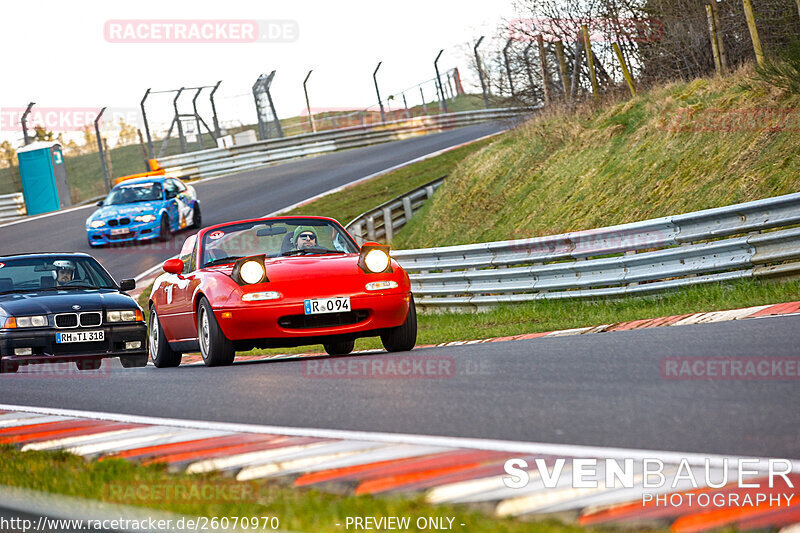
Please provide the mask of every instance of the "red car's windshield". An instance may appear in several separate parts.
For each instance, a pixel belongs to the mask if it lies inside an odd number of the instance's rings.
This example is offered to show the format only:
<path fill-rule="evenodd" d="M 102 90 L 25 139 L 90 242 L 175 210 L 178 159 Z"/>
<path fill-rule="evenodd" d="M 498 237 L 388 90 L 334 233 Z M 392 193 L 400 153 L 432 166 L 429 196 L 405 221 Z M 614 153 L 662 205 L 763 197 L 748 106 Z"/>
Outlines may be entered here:
<path fill-rule="evenodd" d="M 242 257 L 264 254 L 271 257 L 294 255 L 337 253 L 358 253 L 359 248 L 350 236 L 337 224 L 325 220 L 302 218 L 293 218 L 271 221 L 261 221 L 233 224 L 205 233 L 202 244 L 201 266 L 235 260 Z"/>

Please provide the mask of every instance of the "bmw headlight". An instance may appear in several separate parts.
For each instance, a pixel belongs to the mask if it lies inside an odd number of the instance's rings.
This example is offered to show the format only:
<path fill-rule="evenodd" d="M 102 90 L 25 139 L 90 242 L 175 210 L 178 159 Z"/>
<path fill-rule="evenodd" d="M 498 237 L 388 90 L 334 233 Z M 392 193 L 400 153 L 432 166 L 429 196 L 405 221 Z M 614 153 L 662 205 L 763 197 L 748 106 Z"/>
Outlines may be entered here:
<path fill-rule="evenodd" d="M 245 283 L 252 284 L 257 283 L 263 279 L 265 274 L 264 266 L 259 261 L 251 260 L 243 263 L 240 268 L 239 273 L 240 277 Z"/>
<path fill-rule="evenodd" d="M 139 222 L 147 223 L 152 222 L 156 220 L 156 216 L 152 214 L 147 214 L 143 215 L 139 215 L 134 217 L 134 221 Z"/>
<path fill-rule="evenodd" d="M 366 266 L 369 271 L 376 273 L 385 271 L 389 264 L 389 255 L 383 249 L 372 249 L 365 255 L 364 260 Z"/>
<path fill-rule="evenodd" d="M 101 220 L 95 220 L 90 223 L 90 227 L 94 229 L 100 228 L 104 226 L 105 226 L 105 221 Z"/>
<path fill-rule="evenodd" d="M 47 325 L 47 317 L 43 315 L 39 315 L 35 316 L 16 317 L 16 327 L 20 328 L 31 327 L 42 327 Z"/>
<path fill-rule="evenodd" d="M 143 316 L 142 312 L 137 309 L 135 310 L 125 310 L 107 311 L 106 316 L 106 322 L 122 322 L 139 321 L 143 321 Z"/>

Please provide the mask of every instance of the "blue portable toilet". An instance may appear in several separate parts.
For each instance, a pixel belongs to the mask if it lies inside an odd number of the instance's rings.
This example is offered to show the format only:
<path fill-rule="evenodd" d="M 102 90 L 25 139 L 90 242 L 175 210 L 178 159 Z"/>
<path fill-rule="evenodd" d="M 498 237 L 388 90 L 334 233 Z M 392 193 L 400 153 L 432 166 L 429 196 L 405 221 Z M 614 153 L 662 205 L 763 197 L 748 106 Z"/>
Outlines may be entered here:
<path fill-rule="evenodd" d="M 58 210 L 72 205 L 65 166 L 60 144 L 56 142 L 37 141 L 19 149 L 17 153 L 20 174 L 25 202 L 28 216 Z"/>

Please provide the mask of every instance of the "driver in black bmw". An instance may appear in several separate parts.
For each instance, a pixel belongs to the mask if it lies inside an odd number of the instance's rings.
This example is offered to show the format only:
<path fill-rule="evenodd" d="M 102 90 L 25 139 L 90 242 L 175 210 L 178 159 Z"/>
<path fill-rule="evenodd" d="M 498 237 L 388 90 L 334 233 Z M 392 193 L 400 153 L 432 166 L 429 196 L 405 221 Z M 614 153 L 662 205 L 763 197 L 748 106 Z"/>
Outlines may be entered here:
<path fill-rule="evenodd" d="M 27 254 L 0 256 L 0 373 L 16 372 L 21 365 L 74 361 L 80 370 L 98 369 L 103 358 L 118 357 L 124 367 L 146 366 L 148 358 L 147 334 L 142 309 L 125 291 L 135 288 L 134 279 L 123 280 L 118 284 L 93 257 L 82 253 L 63 253 L 59 254 Z"/>

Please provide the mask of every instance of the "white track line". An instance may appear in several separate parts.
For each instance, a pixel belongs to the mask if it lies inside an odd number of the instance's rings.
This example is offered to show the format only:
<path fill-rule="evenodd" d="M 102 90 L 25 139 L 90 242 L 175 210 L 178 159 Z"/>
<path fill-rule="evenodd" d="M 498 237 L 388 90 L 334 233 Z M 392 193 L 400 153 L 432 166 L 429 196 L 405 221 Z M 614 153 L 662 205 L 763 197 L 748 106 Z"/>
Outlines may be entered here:
<path fill-rule="evenodd" d="M 92 207 L 98 207 L 94 204 L 86 204 L 88 205 L 74 207 L 69 209 L 50 212 L 32 216 L 6 223 L 0 225 L 0 228 L 3 228 L 18 224 L 40 219 L 71 212 Z"/>
<path fill-rule="evenodd" d="M 711 466 L 721 467 L 724 459 L 735 460 L 741 458 L 764 460 L 768 458 L 670 451 L 633 449 L 579 445 L 555 444 L 472 438 L 348 430 L 323 429 L 187 420 L 67 409 L 0 404 L 0 410 L 29 412 L 57 416 L 65 416 L 130 423 L 196 429 L 320 438 L 327 439 L 370 441 L 382 443 L 449 447 L 508 452 L 542 456 L 629 459 L 636 461 L 656 458 L 666 462 L 679 463 L 682 459 L 693 465 L 704 466 L 707 459 Z M 793 471 L 800 472 L 800 461 L 795 461 Z"/>

